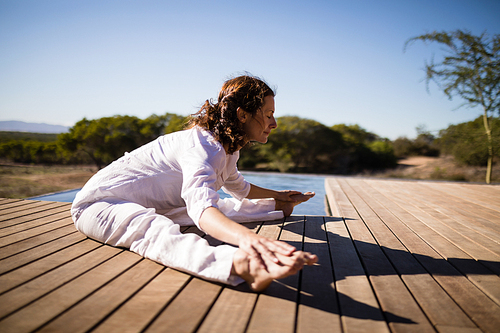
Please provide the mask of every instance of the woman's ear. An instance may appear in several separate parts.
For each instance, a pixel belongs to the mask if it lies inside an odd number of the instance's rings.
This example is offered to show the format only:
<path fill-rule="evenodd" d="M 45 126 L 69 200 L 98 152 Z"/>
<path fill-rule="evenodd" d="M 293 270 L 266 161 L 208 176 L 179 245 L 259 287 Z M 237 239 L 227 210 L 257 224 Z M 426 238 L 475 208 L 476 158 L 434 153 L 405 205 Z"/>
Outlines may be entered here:
<path fill-rule="evenodd" d="M 247 119 L 248 115 L 241 107 L 238 107 L 236 111 L 237 111 L 237 116 L 240 123 L 245 123 Z"/>

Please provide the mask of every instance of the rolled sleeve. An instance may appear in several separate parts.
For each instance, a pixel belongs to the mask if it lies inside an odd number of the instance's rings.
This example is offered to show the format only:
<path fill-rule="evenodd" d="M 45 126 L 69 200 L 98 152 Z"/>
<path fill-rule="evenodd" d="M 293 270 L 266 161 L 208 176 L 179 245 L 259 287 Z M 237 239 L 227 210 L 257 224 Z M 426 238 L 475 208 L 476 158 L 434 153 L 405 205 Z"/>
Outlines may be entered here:
<path fill-rule="evenodd" d="M 226 171 L 228 175 L 223 184 L 222 188 L 225 193 L 229 194 L 236 199 L 240 201 L 247 197 L 250 191 L 251 185 L 244 178 L 242 174 L 238 171 L 237 166 L 237 162 L 239 158 L 239 152 L 236 152 L 228 157 L 228 160 L 226 164 Z"/>
<path fill-rule="evenodd" d="M 193 148 L 186 152 L 181 160 L 181 165 L 183 178 L 183 182 L 181 191 L 181 195 L 186 204 L 187 213 L 197 227 L 201 229 L 199 221 L 204 210 L 210 207 L 218 208 L 219 195 L 216 190 L 217 175 L 216 168 L 212 163 L 218 160 L 203 150 Z"/>
<path fill-rule="evenodd" d="M 236 168 L 235 168 L 233 173 L 230 176 L 224 183 L 222 188 L 224 192 L 229 194 L 238 200 L 242 200 L 248 196 L 251 187 L 250 183 L 246 181 L 241 173 L 238 172 Z"/>

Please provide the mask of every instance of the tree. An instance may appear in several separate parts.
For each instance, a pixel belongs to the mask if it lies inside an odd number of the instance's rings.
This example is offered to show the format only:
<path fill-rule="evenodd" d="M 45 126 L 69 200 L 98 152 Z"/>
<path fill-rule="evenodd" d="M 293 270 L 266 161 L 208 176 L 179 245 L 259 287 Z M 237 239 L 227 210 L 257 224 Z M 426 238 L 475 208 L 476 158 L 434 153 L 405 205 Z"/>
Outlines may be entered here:
<path fill-rule="evenodd" d="M 457 30 L 450 32 L 434 32 L 411 38 L 405 42 L 405 48 L 416 41 L 422 41 L 426 43 L 434 42 L 446 46 L 447 54 L 441 62 L 437 63 L 433 60 L 429 63 L 425 63 L 426 78 L 427 86 L 432 79 L 450 99 L 457 95 L 465 100 L 464 104 L 470 107 L 481 106 L 483 110 L 483 124 L 488 143 L 488 153 L 486 179 L 486 183 L 490 184 L 494 152 L 492 138 L 492 120 L 496 111 L 500 112 L 500 34 L 493 35 L 490 39 L 486 33 L 476 36 L 467 31 Z"/>
<path fill-rule="evenodd" d="M 456 160 L 462 164 L 474 166 L 483 166 L 487 163 L 488 157 L 488 141 L 484 134 L 484 128 L 481 116 L 472 121 L 449 126 L 447 129 L 444 129 L 439 132 L 439 137 L 436 141 L 443 153 L 453 155 Z M 498 155 L 500 148 L 500 132 L 496 131 L 492 133 L 493 149 L 493 154 Z M 492 127 L 496 128 L 500 126 L 500 118 L 492 118 Z"/>
<path fill-rule="evenodd" d="M 58 148 L 56 142 L 46 142 L 30 140 L 10 140 L 12 141 L 0 143 L 0 157 L 14 162 L 25 163 L 51 164 L 60 163 L 64 163 L 61 152 Z"/>
<path fill-rule="evenodd" d="M 341 134 L 316 121 L 292 116 L 284 116 L 277 119 L 278 127 L 272 133 L 267 144 L 259 146 L 261 156 L 263 156 L 268 160 L 271 167 L 278 169 L 282 172 L 288 171 L 315 172 L 331 172 L 339 169 L 339 156 L 343 153 L 344 145 Z"/>
<path fill-rule="evenodd" d="M 145 119 L 140 119 L 133 116 L 121 116 L 105 117 L 91 120 L 83 119 L 78 122 L 66 133 L 60 134 L 58 138 L 58 144 L 61 149 L 66 155 L 66 159 L 74 159 L 81 160 L 90 159 L 99 169 L 122 156 L 125 152 L 129 152 L 153 140 L 166 133 L 181 130 L 186 121 L 186 117 L 181 116 L 174 114 L 169 113 L 159 116 L 154 114 Z"/>
<path fill-rule="evenodd" d="M 68 133 L 64 133 L 59 136 L 59 142 L 61 148 L 73 154 L 86 153 L 99 169 L 121 156 L 125 151 L 134 149 L 136 147 L 134 143 L 134 137 L 139 131 L 137 124 L 139 119 L 135 117 L 121 116 L 108 117 L 92 120 L 83 119 L 75 124 Z"/>
<path fill-rule="evenodd" d="M 331 129 L 341 134 L 346 147 L 346 153 L 344 157 L 344 162 L 348 173 L 355 173 L 367 170 L 372 170 L 395 167 L 397 162 L 392 145 L 388 139 L 382 139 L 375 134 L 367 131 L 358 125 L 353 125 L 339 124 L 331 127 Z"/>
<path fill-rule="evenodd" d="M 178 131 L 183 130 L 188 122 L 189 118 L 190 117 L 187 117 L 175 114 L 168 113 L 163 117 L 165 117 L 164 134 L 167 134 Z"/>
<path fill-rule="evenodd" d="M 332 129 L 341 133 L 345 141 L 357 144 L 368 144 L 380 139 L 376 134 L 367 131 L 356 124 L 354 125 L 338 124 L 331 126 Z"/>
<path fill-rule="evenodd" d="M 394 153 L 397 158 L 403 158 L 411 156 L 415 154 L 414 151 L 414 146 L 413 141 L 409 139 L 406 137 L 398 137 L 397 139 L 393 141 L 393 145 Z"/>

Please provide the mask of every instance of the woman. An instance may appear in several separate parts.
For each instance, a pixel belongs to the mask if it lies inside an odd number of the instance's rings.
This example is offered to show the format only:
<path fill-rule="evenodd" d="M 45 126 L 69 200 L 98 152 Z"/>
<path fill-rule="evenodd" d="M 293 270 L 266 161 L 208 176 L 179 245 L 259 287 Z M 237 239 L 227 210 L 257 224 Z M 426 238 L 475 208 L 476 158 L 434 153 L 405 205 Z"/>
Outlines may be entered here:
<path fill-rule="evenodd" d="M 253 185 L 245 181 L 236 166 L 240 149 L 252 140 L 265 143 L 270 132 L 277 126 L 274 116 L 274 92 L 260 79 L 249 76 L 240 76 L 225 82 L 219 94 L 217 103 L 213 104 L 207 100 L 199 112 L 193 115 L 187 130 L 166 135 L 125 155 L 94 175 L 77 195 L 72 205 L 72 216 L 78 230 L 92 238 L 113 246 L 125 247 L 145 257 L 163 264 L 207 279 L 235 285 L 245 281 L 255 290 L 263 290 L 275 279 L 294 274 L 306 264 L 311 265 L 317 261 L 317 256 L 297 250 L 287 243 L 269 239 L 254 233 L 236 222 L 272 220 L 290 215 L 295 205 L 312 197 L 314 193 L 302 193 L 295 191 L 274 191 Z M 206 233 L 230 245 L 210 246 L 205 240 L 194 234 L 181 234 L 179 225 L 195 225 Z M 221 188 L 234 198 L 221 200 L 216 192 Z"/>

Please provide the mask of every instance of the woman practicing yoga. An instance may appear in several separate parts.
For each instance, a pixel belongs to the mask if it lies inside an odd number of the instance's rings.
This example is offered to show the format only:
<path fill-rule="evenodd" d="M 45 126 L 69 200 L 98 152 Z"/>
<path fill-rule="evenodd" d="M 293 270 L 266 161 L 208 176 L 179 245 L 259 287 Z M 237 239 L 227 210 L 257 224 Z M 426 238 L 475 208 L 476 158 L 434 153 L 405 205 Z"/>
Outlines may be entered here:
<path fill-rule="evenodd" d="M 260 79 L 244 75 L 225 81 L 216 103 L 207 100 L 198 112 L 192 116 L 187 129 L 163 136 L 125 155 L 94 175 L 76 196 L 71 211 L 77 229 L 89 237 L 109 245 L 128 248 L 142 256 L 176 269 L 210 280 L 236 285 L 245 281 L 255 290 L 265 289 L 273 280 L 295 274 L 305 265 L 313 265 L 317 260 L 317 255 L 299 251 L 287 243 L 266 238 L 254 233 L 239 223 L 244 222 L 273 220 L 291 215 L 294 206 L 311 198 L 315 194 L 292 191 L 274 191 L 248 183 L 238 171 L 236 164 L 239 157 L 239 150 L 251 141 L 265 143 L 272 129 L 277 127 L 274 115 L 274 91 Z M 229 245 L 210 246 L 207 241 L 195 234 L 180 232 L 180 226 L 195 225 L 204 232 Z M 220 200 L 217 190 L 222 189 L 233 197 Z"/>

